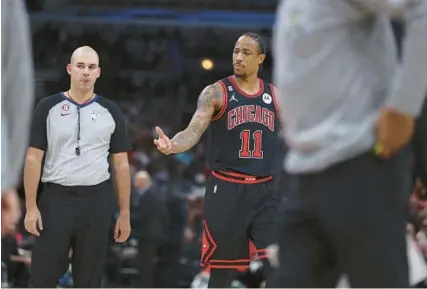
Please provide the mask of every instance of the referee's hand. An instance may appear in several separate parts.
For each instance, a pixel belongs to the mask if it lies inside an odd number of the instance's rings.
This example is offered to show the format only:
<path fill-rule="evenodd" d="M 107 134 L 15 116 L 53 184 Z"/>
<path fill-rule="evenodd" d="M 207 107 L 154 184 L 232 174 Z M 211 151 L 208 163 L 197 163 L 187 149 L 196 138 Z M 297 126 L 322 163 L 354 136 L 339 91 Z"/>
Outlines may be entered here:
<path fill-rule="evenodd" d="M 131 232 L 130 219 L 130 215 L 125 213 L 125 214 L 120 213 L 115 225 L 114 236 L 115 241 L 119 243 L 125 242 L 129 237 Z"/>
<path fill-rule="evenodd" d="M 28 209 L 27 210 L 24 221 L 25 229 L 30 233 L 36 236 L 40 236 L 38 229 L 41 231 L 43 228 L 42 220 L 40 212 L 37 206 Z"/>

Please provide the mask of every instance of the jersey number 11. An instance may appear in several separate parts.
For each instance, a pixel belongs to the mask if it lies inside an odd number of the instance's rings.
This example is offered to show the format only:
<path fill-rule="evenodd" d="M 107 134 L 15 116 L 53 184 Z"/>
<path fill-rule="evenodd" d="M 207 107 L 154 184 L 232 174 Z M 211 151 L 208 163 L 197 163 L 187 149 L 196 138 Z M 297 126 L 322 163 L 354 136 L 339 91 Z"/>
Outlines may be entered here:
<path fill-rule="evenodd" d="M 240 133 L 241 142 L 241 148 L 239 152 L 239 157 L 242 158 L 248 158 L 261 159 L 263 158 L 262 143 L 262 130 L 258 130 L 254 131 L 251 135 L 251 130 L 245 130 Z M 253 148 L 251 151 L 251 140 L 253 143 Z"/>

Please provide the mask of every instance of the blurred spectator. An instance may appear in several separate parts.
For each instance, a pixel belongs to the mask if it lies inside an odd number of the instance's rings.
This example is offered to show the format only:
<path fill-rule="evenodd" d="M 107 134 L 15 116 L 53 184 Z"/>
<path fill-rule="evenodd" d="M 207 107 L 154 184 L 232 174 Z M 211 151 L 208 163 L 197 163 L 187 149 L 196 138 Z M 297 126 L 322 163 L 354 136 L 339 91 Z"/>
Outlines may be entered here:
<path fill-rule="evenodd" d="M 200 260 L 200 252 L 201 240 L 203 229 L 204 203 L 205 188 L 205 184 L 206 178 L 202 173 L 198 173 L 195 177 L 195 184 L 192 189 L 192 191 L 187 197 L 188 206 L 187 215 L 187 224 L 184 231 L 184 237 L 186 242 L 187 252 L 186 257 L 195 260 Z"/>
<path fill-rule="evenodd" d="M 168 239 L 162 248 L 161 251 L 159 263 L 159 270 L 158 287 L 164 288 L 167 287 L 176 287 L 179 282 L 180 276 L 179 272 L 180 262 L 183 252 L 183 232 L 186 222 L 185 216 L 186 218 L 185 196 L 182 183 L 182 176 L 179 172 L 178 165 L 176 163 L 172 164 L 170 180 L 166 190 L 167 198 L 167 207 L 169 214 Z"/>
<path fill-rule="evenodd" d="M 155 278 L 157 270 L 157 264 L 161 245 L 164 244 L 167 237 L 166 227 L 167 227 L 168 214 L 166 206 L 166 200 L 163 192 L 158 190 L 152 182 L 150 175 L 145 171 L 140 171 L 135 174 L 133 182 L 135 189 L 132 196 L 133 203 L 132 220 L 133 233 L 138 241 L 138 257 L 137 264 L 139 271 L 139 278 L 138 287 L 143 288 L 155 287 Z"/>
<path fill-rule="evenodd" d="M 22 241 L 22 237 L 19 233 L 15 233 L 2 237 L 2 246 L 1 251 L 2 263 L 5 264 L 5 274 L 7 275 L 8 285 L 10 287 L 19 287 L 24 288 L 29 286 L 30 273 L 29 272 L 29 266 L 31 263 L 31 252 L 22 248 L 21 249 Z"/>

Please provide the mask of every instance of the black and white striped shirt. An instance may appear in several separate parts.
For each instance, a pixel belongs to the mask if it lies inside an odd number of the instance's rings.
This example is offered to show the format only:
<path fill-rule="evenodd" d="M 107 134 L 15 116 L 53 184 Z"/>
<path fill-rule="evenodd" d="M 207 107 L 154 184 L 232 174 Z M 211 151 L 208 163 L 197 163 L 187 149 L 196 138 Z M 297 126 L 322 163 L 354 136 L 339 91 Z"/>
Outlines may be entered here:
<path fill-rule="evenodd" d="M 110 154 L 130 151 L 132 147 L 130 138 L 127 131 L 124 116 L 117 105 L 101 96 L 97 95 L 90 101 L 84 104 L 78 104 L 61 93 L 47 97 L 39 102 L 34 114 L 31 129 L 30 146 L 45 151 L 45 160 L 42 175 L 42 183 L 50 182 L 66 186 L 88 186 L 98 184 L 110 178 L 108 158 Z M 76 147 L 80 147 L 80 155 L 76 154 Z M 78 140 L 79 120 L 80 122 L 80 140 Z"/>

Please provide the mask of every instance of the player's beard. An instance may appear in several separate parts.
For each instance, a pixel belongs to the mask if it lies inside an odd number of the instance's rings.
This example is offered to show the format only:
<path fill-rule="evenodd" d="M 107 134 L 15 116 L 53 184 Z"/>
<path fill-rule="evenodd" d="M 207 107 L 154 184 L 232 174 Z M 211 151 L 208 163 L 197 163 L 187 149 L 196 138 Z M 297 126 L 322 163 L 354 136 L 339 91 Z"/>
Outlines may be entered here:
<path fill-rule="evenodd" d="M 234 71 L 234 75 L 236 78 L 245 79 L 247 77 L 246 73 L 242 72 L 237 72 L 235 69 Z"/>

